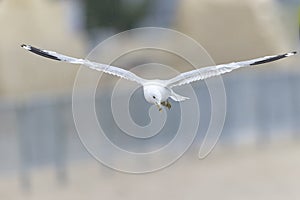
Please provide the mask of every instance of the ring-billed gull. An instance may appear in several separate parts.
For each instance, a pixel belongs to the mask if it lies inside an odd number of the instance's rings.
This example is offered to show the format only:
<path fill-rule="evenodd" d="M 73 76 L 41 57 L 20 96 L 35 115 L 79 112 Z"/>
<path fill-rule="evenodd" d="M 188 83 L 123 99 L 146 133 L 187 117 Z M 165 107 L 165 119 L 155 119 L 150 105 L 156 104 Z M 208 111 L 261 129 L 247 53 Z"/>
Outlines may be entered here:
<path fill-rule="evenodd" d="M 161 79 L 150 80 L 144 79 L 129 71 L 121 68 L 99 63 L 93 62 L 86 59 L 80 59 L 71 57 L 64 55 L 51 51 L 41 49 L 28 45 L 23 44 L 20 46 L 29 51 L 44 57 L 64 62 L 82 65 L 89 67 L 89 68 L 113 75 L 132 81 L 136 82 L 143 87 L 144 96 L 147 102 L 157 105 L 160 111 L 162 110 L 162 105 L 170 109 L 171 105 L 167 98 L 170 98 L 175 101 L 183 101 L 190 98 L 179 95 L 175 93 L 172 89 L 174 87 L 183 85 L 188 84 L 195 81 L 202 80 L 229 72 L 239 68 L 253 66 L 271 62 L 291 56 L 295 55 L 297 53 L 296 51 L 284 54 L 269 56 L 238 62 L 234 62 L 232 63 L 206 67 L 185 72 L 180 74 L 175 77 L 168 80 L 159 80 Z"/>

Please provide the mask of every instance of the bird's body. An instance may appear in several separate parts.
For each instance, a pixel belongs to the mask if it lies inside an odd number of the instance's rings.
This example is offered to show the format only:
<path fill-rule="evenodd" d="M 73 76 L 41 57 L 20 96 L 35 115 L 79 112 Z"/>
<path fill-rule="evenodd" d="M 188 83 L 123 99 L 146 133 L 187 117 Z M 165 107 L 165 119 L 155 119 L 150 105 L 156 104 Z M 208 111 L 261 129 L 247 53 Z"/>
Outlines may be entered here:
<path fill-rule="evenodd" d="M 224 64 L 197 69 L 179 74 L 179 75 L 171 79 L 167 80 L 161 80 L 157 79 L 153 80 L 148 80 L 144 79 L 129 71 L 116 67 L 109 65 L 97 63 L 84 59 L 79 59 L 63 55 L 52 51 L 44 50 L 33 47 L 29 45 L 20 45 L 25 49 L 41 56 L 60 61 L 76 64 L 84 65 L 92 69 L 100 71 L 123 78 L 128 80 L 133 81 L 139 84 L 143 87 L 144 96 L 147 102 L 154 104 L 161 110 L 161 106 L 164 106 L 170 109 L 171 105 L 168 100 L 170 98 L 175 101 L 183 101 L 189 98 L 175 93 L 172 89 L 174 87 L 179 86 L 190 83 L 195 81 L 202 80 L 215 76 L 223 74 L 239 68 L 253 66 L 275 61 L 284 58 L 295 55 L 297 52 L 292 52 L 284 54 L 271 56 L 267 56 L 260 58 L 239 62 L 235 62 L 228 64 Z"/>
<path fill-rule="evenodd" d="M 170 98 L 175 101 L 183 101 L 187 99 L 188 99 L 188 97 L 184 97 L 177 94 L 169 87 L 166 84 L 166 82 L 167 81 L 155 79 L 157 80 L 150 80 L 146 81 L 143 85 L 143 88 L 144 96 L 147 102 L 157 105 L 160 110 L 161 110 L 161 105 L 164 106 L 165 106 L 170 109 L 171 108 L 171 104 L 169 103 L 168 98 Z"/>
<path fill-rule="evenodd" d="M 149 81 L 143 85 L 143 88 L 144 96 L 147 101 L 148 102 L 154 104 L 158 101 L 160 102 L 165 101 L 171 96 L 171 89 L 166 87 L 162 84 L 158 84 L 157 82 L 153 81 Z"/>

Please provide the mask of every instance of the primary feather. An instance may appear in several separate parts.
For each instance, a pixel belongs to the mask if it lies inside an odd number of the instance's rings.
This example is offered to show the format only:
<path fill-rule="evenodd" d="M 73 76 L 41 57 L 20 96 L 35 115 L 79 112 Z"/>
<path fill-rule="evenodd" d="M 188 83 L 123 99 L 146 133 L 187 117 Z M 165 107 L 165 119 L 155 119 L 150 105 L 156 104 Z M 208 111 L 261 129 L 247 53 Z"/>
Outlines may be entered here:
<path fill-rule="evenodd" d="M 52 59 L 69 63 L 84 65 L 92 69 L 100 71 L 126 79 L 132 81 L 136 82 L 143 85 L 145 81 L 145 80 L 133 73 L 127 70 L 109 65 L 97 63 L 84 59 L 80 59 L 63 55 L 55 52 L 53 51 L 44 50 L 28 45 L 24 44 L 20 46 L 31 52 L 44 57 Z"/>
<path fill-rule="evenodd" d="M 214 66 L 206 67 L 194 70 L 179 74 L 179 75 L 171 79 L 166 81 L 166 85 L 171 88 L 177 86 L 182 86 L 180 85 L 188 84 L 195 81 L 202 80 L 215 76 L 230 72 L 234 70 L 239 68 L 252 66 L 271 62 L 291 56 L 296 54 L 296 52 L 292 52 L 290 53 L 282 54 L 280 55 L 268 56 L 260 58 L 253 59 L 251 60 L 238 62 L 234 62 L 229 64 L 223 64 Z"/>

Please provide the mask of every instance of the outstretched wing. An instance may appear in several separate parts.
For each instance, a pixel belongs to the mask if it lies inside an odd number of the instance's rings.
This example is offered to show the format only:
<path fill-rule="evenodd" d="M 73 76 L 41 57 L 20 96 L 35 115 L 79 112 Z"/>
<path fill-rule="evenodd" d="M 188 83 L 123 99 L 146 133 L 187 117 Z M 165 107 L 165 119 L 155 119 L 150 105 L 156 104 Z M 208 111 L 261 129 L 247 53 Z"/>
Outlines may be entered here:
<path fill-rule="evenodd" d="M 94 69 L 106 73 L 117 76 L 121 78 L 136 82 L 140 84 L 143 84 L 146 80 L 127 70 L 109 65 L 97 63 L 84 59 L 80 59 L 67 56 L 57 53 L 53 51 L 44 50 L 28 45 L 24 44 L 20 46 L 27 50 L 36 54 L 47 58 L 65 62 L 70 63 L 84 65 L 92 69 Z"/>
<path fill-rule="evenodd" d="M 285 54 L 270 56 L 249 60 L 247 61 L 235 62 L 228 64 L 224 64 L 213 66 L 198 69 L 179 74 L 179 75 L 171 79 L 166 81 L 166 85 L 171 88 L 177 86 L 182 86 L 180 85 L 188 84 L 195 81 L 202 80 L 229 72 L 239 68 L 253 66 L 275 61 L 281 59 L 291 56 L 295 55 L 297 52 L 291 52 Z"/>

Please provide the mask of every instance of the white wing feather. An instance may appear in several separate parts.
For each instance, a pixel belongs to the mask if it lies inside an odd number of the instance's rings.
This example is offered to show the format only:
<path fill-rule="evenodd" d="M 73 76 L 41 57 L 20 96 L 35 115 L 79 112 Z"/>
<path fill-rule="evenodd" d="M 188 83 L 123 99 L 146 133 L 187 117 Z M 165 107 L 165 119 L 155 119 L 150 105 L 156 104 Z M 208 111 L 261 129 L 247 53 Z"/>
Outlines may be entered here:
<path fill-rule="evenodd" d="M 252 66 L 270 62 L 277 60 L 297 54 L 295 53 L 297 52 L 292 52 L 290 53 L 284 54 L 264 57 L 250 60 L 246 61 L 236 62 L 228 64 L 224 64 L 213 66 L 198 69 L 179 74 L 179 75 L 171 79 L 166 81 L 166 86 L 171 88 L 176 86 L 180 86 L 186 84 L 188 84 L 195 81 L 202 80 L 215 76 L 217 76 L 222 74 L 227 73 L 239 68 Z"/>
<path fill-rule="evenodd" d="M 292 52 L 284 54 L 264 57 L 250 60 L 246 61 L 236 62 L 228 64 L 224 64 L 202 68 L 179 74 L 179 75 L 169 80 L 164 81 L 165 86 L 170 88 L 183 85 L 188 84 L 195 81 L 202 80 L 215 76 L 223 74 L 239 68 L 252 66 L 266 63 L 271 62 L 291 56 L 296 54 L 298 52 Z M 104 72 L 113 75 L 117 76 L 121 78 L 136 82 L 143 85 L 148 81 L 142 78 L 131 72 L 127 70 L 109 65 L 94 62 L 84 59 L 80 59 L 67 56 L 57 53 L 53 51 L 44 50 L 28 45 L 23 44 L 21 47 L 38 55 L 52 59 L 69 63 L 78 64 L 84 65 L 92 69 Z"/>
<path fill-rule="evenodd" d="M 142 85 L 143 85 L 146 80 L 127 70 L 109 65 L 94 62 L 84 59 L 80 59 L 67 56 L 57 53 L 53 51 L 44 50 L 28 45 L 24 45 L 24 44 L 20 46 L 27 50 L 44 57 L 52 59 L 69 63 L 84 65 L 90 68 L 95 70 L 104 72 L 105 73 L 117 76 L 121 78 L 136 82 Z"/>

